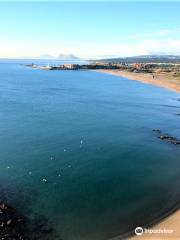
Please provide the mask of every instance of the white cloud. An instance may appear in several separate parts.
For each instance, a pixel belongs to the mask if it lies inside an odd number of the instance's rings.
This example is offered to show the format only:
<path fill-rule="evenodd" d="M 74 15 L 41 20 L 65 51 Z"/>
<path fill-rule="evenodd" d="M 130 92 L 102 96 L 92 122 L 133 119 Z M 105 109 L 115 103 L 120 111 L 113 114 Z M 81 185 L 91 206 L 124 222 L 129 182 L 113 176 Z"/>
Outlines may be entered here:
<path fill-rule="evenodd" d="M 154 52 L 159 52 L 171 54 L 180 54 L 180 39 L 163 39 L 159 40 L 155 39 L 144 39 L 141 44 L 149 53 L 150 54 Z"/>
<path fill-rule="evenodd" d="M 112 45 L 104 46 L 102 45 L 98 48 L 94 48 L 94 53 L 98 56 L 106 56 L 110 55 L 123 56 L 121 57 L 128 56 L 144 55 L 160 53 L 163 54 L 169 54 L 180 55 L 180 39 L 145 39 L 138 42 L 128 43 L 124 44 Z"/>
<path fill-rule="evenodd" d="M 114 44 L 100 43 L 80 43 L 64 44 L 64 45 L 56 43 L 52 44 L 44 43 L 20 42 L 8 41 L 4 41 L 0 40 L 0 57 L 29 57 L 38 56 L 44 54 L 57 55 L 60 53 L 71 53 L 84 58 L 92 58 L 110 56 L 114 55 L 115 56 L 130 56 L 151 54 L 158 53 L 171 54 L 180 55 L 180 38 L 146 38 L 144 39 L 135 39 L 129 42 L 125 43 Z"/>
<path fill-rule="evenodd" d="M 139 34 L 139 33 L 131 35 L 130 38 L 135 38 L 133 39 L 142 38 L 147 38 L 162 37 L 167 36 L 175 32 L 172 30 L 166 29 L 162 29 L 162 30 L 155 32 L 147 33 L 143 34 Z"/>

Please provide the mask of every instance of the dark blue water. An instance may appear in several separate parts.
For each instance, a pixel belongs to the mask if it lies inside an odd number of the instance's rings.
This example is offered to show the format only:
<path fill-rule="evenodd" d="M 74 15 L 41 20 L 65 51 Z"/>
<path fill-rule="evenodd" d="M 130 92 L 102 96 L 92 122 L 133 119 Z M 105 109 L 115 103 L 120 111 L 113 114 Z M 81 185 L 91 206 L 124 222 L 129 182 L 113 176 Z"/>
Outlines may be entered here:
<path fill-rule="evenodd" d="M 41 216 L 46 217 L 57 233 L 49 239 L 78 240 L 104 240 L 129 231 L 139 225 L 150 223 L 178 205 L 180 201 L 180 148 L 162 141 L 152 132 L 152 128 L 158 128 L 176 137 L 180 137 L 180 117 L 176 115 L 180 110 L 179 95 L 172 91 L 106 74 L 89 71 L 46 71 L 28 68 L 18 64 L 24 61 L 1 61 L 0 66 L 0 185 L 1 199 L 5 193 L 7 199 L 31 219 Z"/>

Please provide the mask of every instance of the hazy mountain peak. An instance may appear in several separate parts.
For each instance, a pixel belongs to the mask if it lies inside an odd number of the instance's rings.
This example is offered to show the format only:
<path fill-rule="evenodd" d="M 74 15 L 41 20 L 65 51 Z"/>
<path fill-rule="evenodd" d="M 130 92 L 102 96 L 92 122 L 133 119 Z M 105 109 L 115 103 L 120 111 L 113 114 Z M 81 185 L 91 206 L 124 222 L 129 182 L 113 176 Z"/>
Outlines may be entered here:
<path fill-rule="evenodd" d="M 54 59 L 55 57 L 51 55 L 47 54 L 42 54 L 36 58 L 43 59 Z"/>
<path fill-rule="evenodd" d="M 57 58 L 61 60 L 75 60 L 80 59 L 78 57 L 72 54 L 59 54 Z"/>

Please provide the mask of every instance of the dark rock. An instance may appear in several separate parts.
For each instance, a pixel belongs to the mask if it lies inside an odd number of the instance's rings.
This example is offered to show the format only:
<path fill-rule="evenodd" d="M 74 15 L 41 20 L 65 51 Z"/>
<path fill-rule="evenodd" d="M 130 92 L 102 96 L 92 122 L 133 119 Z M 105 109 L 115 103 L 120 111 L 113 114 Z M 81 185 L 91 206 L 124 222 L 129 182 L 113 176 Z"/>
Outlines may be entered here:
<path fill-rule="evenodd" d="M 12 221 L 11 219 L 7 221 L 7 225 L 9 225 L 13 222 Z"/>
<path fill-rule="evenodd" d="M 0 202 L 0 208 L 1 212 L 0 217 L 0 239 L 9 240 L 30 240 L 30 239 L 27 234 L 27 231 L 25 223 L 22 221 L 23 222 L 18 222 L 18 219 L 22 219 L 17 211 L 17 210 L 2 202 Z"/>
<path fill-rule="evenodd" d="M 161 130 L 159 129 L 153 129 L 152 131 L 154 132 L 161 133 Z"/>
<path fill-rule="evenodd" d="M 54 230 L 49 223 L 48 219 L 47 219 L 43 216 L 37 216 L 33 218 L 29 219 L 19 213 L 18 209 L 13 208 L 5 203 L 5 201 L 0 201 L 0 240 L 49 240 L 54 239 L 53 235 L 57 235 L 56 234 Z"/>
<path fill-rule="evenodd" d="M 177 138 L 169 135 L 170 134 L 162 134 L 161 130 L 157 129 L 153 129 L 153 131 L 161 135 L 158 136 L 159 139 L 167 141 L 172 144 L 177 145 L 179 145 L 180 143 L 180 139 Z"/>
<path fill-rule="evenodd" d="M 0 209 L 2 210 L 7 209 L 7 207 L 4 203 L 0 203 Z"/>

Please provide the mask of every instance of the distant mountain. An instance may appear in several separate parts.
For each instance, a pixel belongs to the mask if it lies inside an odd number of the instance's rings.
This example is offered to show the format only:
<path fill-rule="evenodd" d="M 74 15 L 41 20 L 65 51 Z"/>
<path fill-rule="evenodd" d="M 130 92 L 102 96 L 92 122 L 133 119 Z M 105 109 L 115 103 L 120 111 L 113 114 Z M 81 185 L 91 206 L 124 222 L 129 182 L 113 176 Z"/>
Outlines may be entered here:
<path fill-rule="evenodd" d="M 47 54 L 43 54 L 37 57 L 39 59 L 55 59 L 55 57 L 51 55 Z"/>
<path fill-rule="evenodd" d="M 43 54 L 35 58 L 40 59 L 51 59 L 55 60 L 53 59 L 58 60 L 79 60 L 81 59 L 76 56 L 72 54 L 60 54 L 57 56 L 55 56 L 47 54 Z"/>
<path fill-rule="evenodd" d="M 151 62 L 156 63 L 180 63 L 180 56 L 176 55 L 143 55 L 141 56 L 126 57 L 114 58 L 109 58 L 98 60 L 96 61 L 101 62 L 111 62 L 115 63 L 119 62 L 134 63 L 147 63 Z"/>
<path fill-rule="evenodd" d="M 76 56 L 72 54 L 59 54 L 57 58 L 57 59 L 62 60 L 78 60 L 81 59 Z"/>

